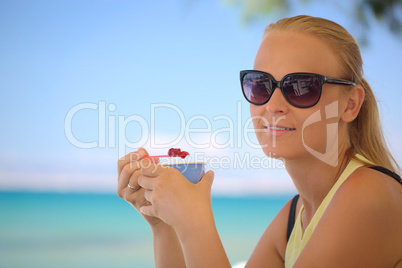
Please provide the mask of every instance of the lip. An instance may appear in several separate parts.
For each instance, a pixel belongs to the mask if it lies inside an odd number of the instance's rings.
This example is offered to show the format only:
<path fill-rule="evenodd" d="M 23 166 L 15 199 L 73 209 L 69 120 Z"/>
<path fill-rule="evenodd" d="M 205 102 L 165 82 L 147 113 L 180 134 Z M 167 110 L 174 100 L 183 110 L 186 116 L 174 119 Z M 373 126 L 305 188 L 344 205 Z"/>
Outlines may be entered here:
<path fill-rule="evenodd" d="M 285 126 L 279 125 L 275 125 L 271 124 L 273 125 L 264 126 L 264 127 L 269 135 L 276 136 L 281 136 L 296 130 L 297 129 Z"/>

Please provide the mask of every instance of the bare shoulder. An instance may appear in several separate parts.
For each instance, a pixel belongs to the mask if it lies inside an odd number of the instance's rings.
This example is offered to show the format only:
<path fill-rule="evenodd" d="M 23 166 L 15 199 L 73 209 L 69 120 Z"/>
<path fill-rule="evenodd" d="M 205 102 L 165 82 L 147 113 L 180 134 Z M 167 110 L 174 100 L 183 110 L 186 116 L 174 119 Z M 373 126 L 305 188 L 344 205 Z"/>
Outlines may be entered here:
<path fill-rule="evenodd" d="M 309 241 L 294 267 L 402 267 L 402 228 L 402 185 L 387 175 L 372 169 L 363 167 L 356 170 L 341 186 L 335 194 L 323 215 Z"/>
<path fill-rule="evenodd" d="M 364 211 L 370 211 L 370 215 L 386 216 L 387 219 L 402 220 L 402 185 L 388 175 L 366 167 L 363 167 L 356 170 L 341 186 L 334 197 L 334 205 L 337 203 L 342 204 L 336 201 L 341 199 L 348 200 L 354 208 Z"/>
<path fill-rule="evenodd" d="M 373 188 L 380 187 L 380 188 L 393 196 L 395 193 L 397 198 L 402 198 L 401 194 L 402 192 L 401 184 L 394 179 L 388 175 L 368 167 L 361 167 L 351 174 L 350 176 L 341 187 L 347 188 L 359 186 L 360 187 L 364 187 L 365 190 L 369 190 Z"/>
<path fill-rule="evenodd" d="M 272 221 L 269 225 L 260 239 L 249 260 L 246 267 L 284 267 L 284 261 L 287 242 L 287 238 L 286 236 L 287 232 L 288 218 L 292 199 L 285 204 Z M 296 212 L 297 213 L 301 203 L 299 200 Z"/>

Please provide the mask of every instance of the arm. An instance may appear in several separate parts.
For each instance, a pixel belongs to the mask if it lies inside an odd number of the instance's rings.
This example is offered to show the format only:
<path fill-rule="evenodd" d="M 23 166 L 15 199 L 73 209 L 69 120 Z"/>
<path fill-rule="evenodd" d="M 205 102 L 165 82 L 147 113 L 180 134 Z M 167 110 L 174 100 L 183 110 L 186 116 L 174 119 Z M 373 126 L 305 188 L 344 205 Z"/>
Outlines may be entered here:
<path fill-rule="evenodd" d="M 156 217 L 152 217 L 141 214 L 150 225 L 153 235 L 154 255 L 156 267 L 185 267 L 185 264 L 182 250 L 176 234 L 172 227 L 167 224 Z M 143 148 L 135 152 L 127 155 L 118 161 L 118 183 L 117 192 L 118 196 L 122 198 L 132 205 L 135 209 L 139 211 L 140 207 L 145 205 L 149 202 L 145 199 L 144 194 L 145 190 L 138 185 L 138 178 L 140 175 L 140 168 L 139 161 L 149 155 Z M 127 184 L 139 190 L 129 188 Z"/>
<path fill-rule="evenodd" d="M 269 267 L 282 268 L 284 267 L 284 263 L 286 247 L 287 243 L 286 238 L 288 219 L 290 207 L 292 200 L 291 200 L 284 205 L 284 206 L 275 217 L 268 227 L 265 231 L 253 252 L 246 266 L 248 268 Z M 297 212 L 300 208 L 301 202 L 299 200 L 297 208 Z"/>
<path fill-rule="evenodd" d="M 218 233 L 216 227 L 212 211 L 212 209 L 210 209 L 204 213 L 199 213 L 200 217 L 193 217 L 192 221 L 187 222 L 183 222 L 183 224 L 177 224 L 175 228 L 176 228 L 179 238 L 182 243 L 184 254 L 188 267 L 217 267 L 222 268 L 227 267 L 231 267 L 225 251 L 222 244 Z"/>
<path fill-rule="evenodd" d="M 174 229 L 170 226 L 164 223 L 157 227 L 154 226 L 152 227 L 155 267 L 166 267 L 168 268 L 173 267 L 178 268 L 182 267 L 186 267 L 185 263 L 182 249 L 177 235 Z"/>
<path fill-rule="evenodd" d="M 142 162 L 141 172 L 142 174 L 138 181 L 140 186 L 146 189 L 145 193 L 145 197 L 150 203 L 150 205 L 142 206 L 140 210 L 144 215 L 151 216 L 156 216 L 174 228 L 181 243 L 186 263 L 188 267 L 230 267 L 230 264 L 222 245 L 221 241 L 217 232 L 211 206 L 211 198 L 210 194 L 213 177 L 213 172 L 207 172 L 198 184 L 192 184 L 178 171 L 172 168 L 168 168 L 150 164 L 148 160 Z"/>

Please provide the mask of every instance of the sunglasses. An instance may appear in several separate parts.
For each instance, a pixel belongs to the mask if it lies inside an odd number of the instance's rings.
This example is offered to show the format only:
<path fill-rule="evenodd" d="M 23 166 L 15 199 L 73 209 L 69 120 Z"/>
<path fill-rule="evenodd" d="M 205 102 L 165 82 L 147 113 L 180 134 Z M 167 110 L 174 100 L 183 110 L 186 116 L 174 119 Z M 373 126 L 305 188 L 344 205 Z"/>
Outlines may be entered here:
<path fill-rule="evenodd" d="M 280 81 L 276 81 L 271 74 L 265 72 L 253 70 L 245 70 L 240 72 L 240 80 L 243 94 L 247 101 L 256 105 L 262 105 L 268 102 L 273 94 L 275 89 L 279 87 L 286 100 L 292 105 L 299 108 L 308 108 L 314 106 L 319 101 L 324 83 L 352 86 L 357 85 L 353 82 L 312 73 L 293 73 L 285 75 Z"/>

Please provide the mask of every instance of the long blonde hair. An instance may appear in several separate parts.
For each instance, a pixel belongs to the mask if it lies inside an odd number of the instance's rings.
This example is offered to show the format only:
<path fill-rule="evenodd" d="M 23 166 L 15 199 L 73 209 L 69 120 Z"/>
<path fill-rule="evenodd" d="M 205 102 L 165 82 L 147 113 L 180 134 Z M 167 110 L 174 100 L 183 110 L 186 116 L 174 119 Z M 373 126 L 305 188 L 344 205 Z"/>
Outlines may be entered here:
<path fill-rule="evenodd" d="M 265 29 L 264 36 L 273 31 L 293 31 L 309 33 L 319 38 L 329 45 L 339 58 L 343 75 L 341 78 L 352 81 L 363 86 L 365 93 L 365 97 L 360 111 L 356 119 L 348 124 L 348 135 L 351 147 L 348 152 L 349 156 L 355 158 L 355 153 L 361 154 L 370 161 L 377 165 L 383 166 L 394 172 L 399 173 L 401 169 L 390 152 L 385 141 L 381 125 L 376 99 L 371 88 L 368 83 L 363 77 L 362 59 L 359 47 L 355 39 L 340 25 L 332 21 L 321 18 L 301 15 L 293 17 L 282 19 L 275 23 L 271 24 Z"/>

